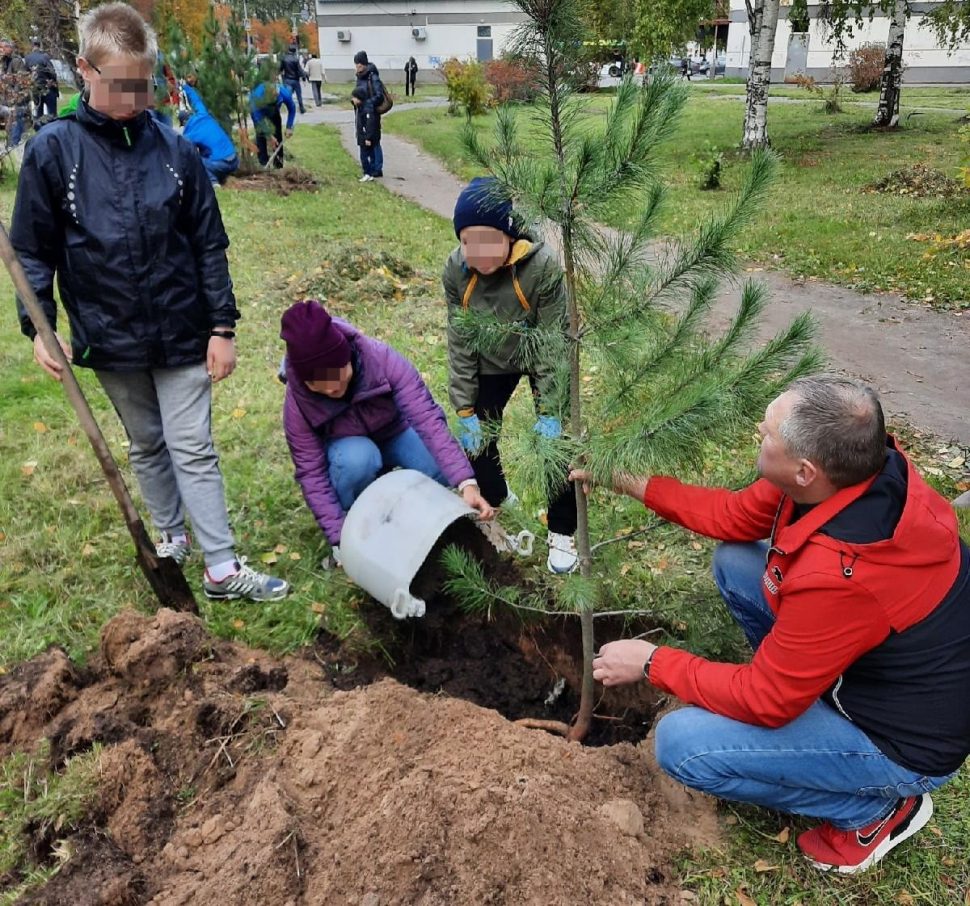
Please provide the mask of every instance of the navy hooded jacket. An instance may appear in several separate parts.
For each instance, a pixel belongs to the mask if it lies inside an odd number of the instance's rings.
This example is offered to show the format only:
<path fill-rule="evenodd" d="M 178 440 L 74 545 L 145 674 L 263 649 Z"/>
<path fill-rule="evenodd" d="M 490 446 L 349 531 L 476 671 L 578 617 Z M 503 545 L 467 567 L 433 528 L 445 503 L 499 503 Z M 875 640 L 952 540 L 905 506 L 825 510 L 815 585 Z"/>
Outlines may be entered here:
<path fill-rule="evenodd" d="M 75 114 L 48 124 L 26 146 L 14 209 L 10 238 L 51 325 L 57 327 L 52 285 L 56 272 L 61 301 L 70 322 L 74 364 L 105 370 L 125 371 L 195 364 L 204 361 L 212 326 L 234 326 L 238 315 L 225 253 L 229 243 L 210 181 L 194 145 L 143 112 L 129 121 L 112 120 L 81 101 Z M 18 301 L 22 331 L 31 339 L 36 331 Z"/>

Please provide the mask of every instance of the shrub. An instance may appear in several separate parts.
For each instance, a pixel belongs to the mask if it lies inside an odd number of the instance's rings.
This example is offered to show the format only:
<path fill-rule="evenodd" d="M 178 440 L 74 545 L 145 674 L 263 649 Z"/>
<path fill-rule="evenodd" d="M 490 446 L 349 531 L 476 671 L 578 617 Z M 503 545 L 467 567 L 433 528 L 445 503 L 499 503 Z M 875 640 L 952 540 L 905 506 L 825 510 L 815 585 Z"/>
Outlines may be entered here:
<path fill-rule="evenodd" d="M 447 86 L 449 105 L 449 113 L 453 115 L 463 112 L 469 117 L 484 114 L 492 102 L 492 88 L 486 81 L 484 65 L 476 61 L 462 61 L 456 58 L 450 58 L 440 66 Z"/>
<path fill-rule="evenodd" d="M 492 89 L 495 103 L 505 103 L 510 101 L 533 102 L 538 94 L 538 82 L 539 74 L 535 66 L 521 57 L 504 56 L 500 59 L 490 61 L 485 64 L 485 78 Z"/>
<path fill-rule="evenodd" d="M 849 80 L 852 85 L 852 90 L 857 93 L 871 91 L 879 88 L 882 74 L 885 64 L 885 46 L 877 44 L 864 44 L 850 52 L 848 59 Z"/>
<path fill-rule="evenodd" d="M 700 189 L 707 191 L 719 190 L 722 185 L 722 179 L 724 156 L 723 152 L 714 145 L 709 144 L 694 156 L 700 168 Z"/>

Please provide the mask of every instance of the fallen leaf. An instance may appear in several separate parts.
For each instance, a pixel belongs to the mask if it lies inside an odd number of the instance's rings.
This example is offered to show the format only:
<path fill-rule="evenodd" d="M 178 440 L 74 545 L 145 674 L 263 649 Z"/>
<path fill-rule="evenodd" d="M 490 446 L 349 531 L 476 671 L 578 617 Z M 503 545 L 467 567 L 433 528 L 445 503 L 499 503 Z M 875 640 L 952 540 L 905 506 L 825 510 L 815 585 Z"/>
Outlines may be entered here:
<path fill-rule="evenodd" d="M 46 433 L 48 430 L 47 425 L 40 421 L 33 422 L 33 429 L 38 433 Z"/>
<path fill-rule="evenodd" d="M 758 859 L 754 864 L 754 870 L 759 873 L 761 873 L 778 870 L 780 866 L 778 865 L 774 865 L 763 859 Z"/>
<path fill-rule="evenodd" d="M 322 603 L 318 602 L 313 602 L 310 607 L 311 611 L 318 614 L 323 614 L 326 610 L 326 605 Z"/>
<path fill-rule="evenodd" d="M 275 553 L 280 554 L 286 553 L 288 549 L 286 545 L 282 544 L 277 544 L 274 549 Z"/>
<path fill-rule="evenodd" d="M 913 906 L 915 899 L 909 892 L 903 890 L 896 896 L 896 902 L 904 906 Z"/>
<path fill-rule="evenodd" d="M 235 619 L 232 624 L 235 629 L 239 630 L 244 628 L 246 624 L 242 619 Z"/>
<path fill-rule="evenodd" d="M 703 545 L 697 541 L 693 541 L 691 544 L 691 548 L 696 551 L 702 550 Z"/>
<path fill-rule="evenodd" d="M 37 467 L 37 462 L 32 460 L 24 462 L 21 468 L 21 471 L 24 477 L 28 477 L 32 475 Z"/>
<path fill-rule="evenodd" d="M 301 554 L 295 551 L 289 554 L 289 559 L 292 561 L 299 561 L 301 558 Z"/>
<path fill-rule="evenodd" d="M 264 564 L 271 565 L 277 562 L 278 558 L 275 552 L 271 551 L 265 553 L 261 555 L 261 560 Z"/>
<path fill-rule="evenodd" d="M 92 556 L 96 551 L 95 547 L 90 543 L 86 543 L 82 549 L 82 556 L 87 557 Z"/>
<path fill-rule="evenodd" d="M 67 443 L 72 446 L 77 446 L 78 440 L 77 435 L 72 434 L 67 438 Z"/>
<path fill-rule="evenodd" d="M 0 543 L 4 542 L 6 540 L 6 536 L 5 532 L 1 531 L 0 532 Z"/>
<path fill-rule="evenodd" d="M 724 822 L 728 825 L 733 826 L 739 824 L 737 816 L 732 814 L 725 817 Z M 686 624 L 680 624 L 685 628 L 686 628 Z"/>
<path fill-rule="evenodd" d="M 625 562 L 620 569 L 620 575 L 625 576 L 629 572 L 633 565 L 629 562 Z"/>
<path fill-rule="evenodd" d="M 956 860 L 950 856 L 946 856 L 941 860 L 943 865 L 947 867 L 954 867 L 956 864 Z"/>
<path fill-rule="evenodd" d="M 735 892 L 739 902 L 740 906 L 758 906 L 748 893 L 747 888 L 743 887 L 739 887 Z"/>
<path fill-rule="evenodd" d="M 246 415 L 247 411 L 245 408 L 238 407 L 233 409 L 231 414 L 232 418 L 237 419 L 241 419 Z"/>
<path fill-rule="evenodd" d="M 965 464 L 966 460 L 964 456 L 958 456 L 948 462 L 947 465 L 950 468 L 960 468 Z"/>
<path fill-rule="evenodd" d="M 929 467 L 925 467 L 924 471 L 931 475 L 936 476 L 941 476 L 944 474 L 941 468 Z"/>
<path fill-rule="evenodd" d="M 776 835 L 774 839 L 778 842 L 782 844 L 787 844 L 789 841 L 791 833 L 791 827 L 786 826 Z"/>

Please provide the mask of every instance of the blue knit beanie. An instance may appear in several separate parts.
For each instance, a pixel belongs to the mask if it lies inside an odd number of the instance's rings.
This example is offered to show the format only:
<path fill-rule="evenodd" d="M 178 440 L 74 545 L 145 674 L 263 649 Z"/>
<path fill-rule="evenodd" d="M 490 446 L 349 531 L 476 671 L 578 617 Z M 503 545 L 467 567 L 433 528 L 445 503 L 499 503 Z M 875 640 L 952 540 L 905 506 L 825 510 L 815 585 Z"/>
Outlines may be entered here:
<path fill-rule="evenodd" d="M 514 239 L 520 238 L 520 234 L 515 224 L 511 199 L 506 196 L 498 187 L 498 181 L 493 177 L 477 177 L 461 192 L 456 203 L 453 220 L 455 232 L 458 237 L 464 228 L 472 226 L 485 226 L 497 229 Z"/>

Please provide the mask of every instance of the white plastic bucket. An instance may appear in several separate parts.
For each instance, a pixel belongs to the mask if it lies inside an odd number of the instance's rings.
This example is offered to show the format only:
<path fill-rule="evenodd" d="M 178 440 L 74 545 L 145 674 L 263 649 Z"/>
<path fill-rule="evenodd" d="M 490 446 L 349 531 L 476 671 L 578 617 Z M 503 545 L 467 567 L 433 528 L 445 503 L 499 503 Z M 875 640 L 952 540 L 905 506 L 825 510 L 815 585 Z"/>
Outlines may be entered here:
<path fill-rule="evenodd" d="M 418 571 L 445 530 L 460 518 L 475 513 L 459 496 L 418 471 L 398 469 L 379 477 L 362 492 L 349 510 L 342 529 L 340 548 L 342 565 L 347 575 L 358 585 L 387 607 L 396 618 L 421 617 L 425 612 L 425 602 L 411 594 L 410 587 Z"/>

